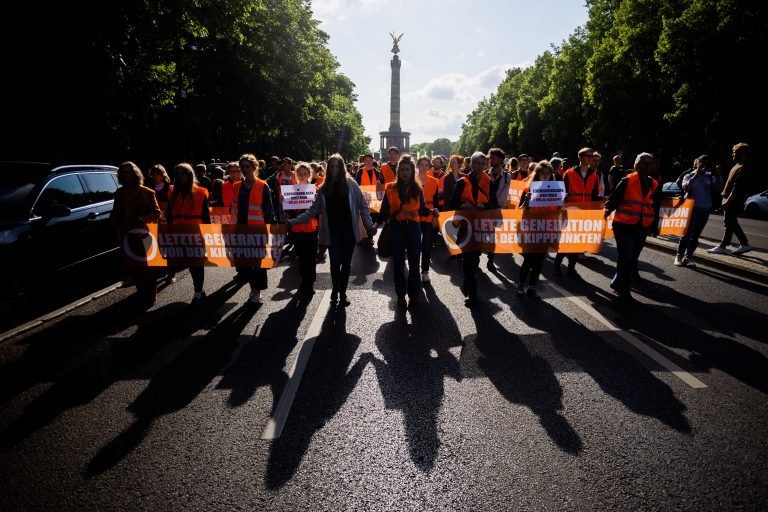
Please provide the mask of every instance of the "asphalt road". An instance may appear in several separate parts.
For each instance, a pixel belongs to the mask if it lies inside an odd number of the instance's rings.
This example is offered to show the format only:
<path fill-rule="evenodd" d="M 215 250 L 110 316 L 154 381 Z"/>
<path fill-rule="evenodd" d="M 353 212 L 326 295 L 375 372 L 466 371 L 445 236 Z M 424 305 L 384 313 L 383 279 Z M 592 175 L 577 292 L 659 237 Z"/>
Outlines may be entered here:
<path fill-rule="evenodd" d="M 269 272 L 270 287 L 260 308 L 244 305 L 249 289 L 232 284 L 233 270 L 215 268 L 206 272 L 207 301 L 198 308 L 188 305 L 193 290 L 188 272 L 160 292 L 158 306 L 143 314 L 136 309 L 131 288 L 116 290 L 46 325 L 0 344 L 0 510 L 628 510 L 763 510 L 768 498 L 768 433 L 767 286 L 701 266 L 697 270 L 673 267 L 670 255 L 648 250 L 643 253 L 637 306 L 619 306 L 607 290 L 616 250 L 607 244 L 602 255 L 585 257 L 580 268 L 584 283 L 563 279 L 541 283 L 542 301 L 516 297 L 513 290 L 521 257 L 498 256 L 499 273 L 482 272 L 479 280 L 482 305 L 470 311 L 462 306 L 460 263 L 435 250 L 431 286 L 425 287 L 425 301 L 403 314 L 395 310 L 391 269 L 368 249 L 356 250 L 348 309 L 328 308 L 324 298 L 329 285 L 328 265 L 319 266 L 318 293 L 307 299 L 294 294 L 298 270 L 284 266 Z M 279 421 L 287 403 L 291 406 L 279 439 L 262 439 Z M 552 277 L 548 260 L 544 277 Z"/>
<path fill-rule="evenodd" d="M 739 224 L 746 234 L 751 246 L 764 250 L 768 250 L 768 220 L 757 219 L 741 218 Z M 722 215 L 711 215 L 706 227 L 702 233 L 702 237 L 719 243 L 722 239 L 724 229 Z M 738 244 L 738 239 L 734 236 L 732 240 L 732 244 Z"/>

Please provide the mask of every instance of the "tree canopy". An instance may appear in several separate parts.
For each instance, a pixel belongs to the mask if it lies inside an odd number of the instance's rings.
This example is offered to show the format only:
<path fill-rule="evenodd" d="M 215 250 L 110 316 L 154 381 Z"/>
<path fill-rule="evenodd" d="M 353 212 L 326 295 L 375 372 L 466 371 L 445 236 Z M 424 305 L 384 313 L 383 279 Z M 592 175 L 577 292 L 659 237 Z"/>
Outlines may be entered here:
<path fill-rule="evenodd" d="M 4 57 L 9 89 L 3 118 L 11 132 L 2 143 L 3 158 L 67 160 L 165 160 L 231 158 L 245 152 L 291 155 L 295 158 L 320 158 L 337 151 L 348 157 L 364 152 L 369 145 L 355 101 L 354 84 L 338 71 L 339 64 L 327 48 L 328 37 L 313 19 L 309 0 L 171 0 L 124 2 L 85 1 L 81 2 L 59 2 L 44 6 L 18 4 L 25 10 L 3 35 L 5 48 L 15 49 Z"/>
<path fill-rule="evenodd" d="M 497 146 L 513 154 L 528 152 L 542 159 L 555 151 L 571 155 L 585 144 L 608 153 L 652 151 L 668 166 L 679 165 L 704 152 L 720 156 L 726 155 L 731 145 L 742 140 L 760 146 L 768 135 L 764 121 L 767 103 L 755 70 L 768 56 L 768 10 L 766 3 L 738 0 L 588 0 L 589 20 L 558 46 L 538 57 L 532 67 L 510 70 L 496 91 L 478 104 L 464 123 L 458 149 L 464 154 Z"/>

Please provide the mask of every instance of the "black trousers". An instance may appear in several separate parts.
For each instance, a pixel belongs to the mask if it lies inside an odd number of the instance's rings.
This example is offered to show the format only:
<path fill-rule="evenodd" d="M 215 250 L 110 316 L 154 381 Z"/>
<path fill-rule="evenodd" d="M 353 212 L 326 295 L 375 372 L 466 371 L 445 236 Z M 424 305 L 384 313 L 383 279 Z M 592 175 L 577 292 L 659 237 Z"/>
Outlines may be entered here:
<path fill-rule="evenodd" d="M 521 285 L 527 284 L 534 287 L 538 281 L 546 255 L 546 253 L 526 253 L 522 255 L 524 259 L 520 268 L 519 283 Z"/>
<path fill-rule="evenodd" d="M 578 254 L 574 253 L 558 253 L 555 257 L 554 263 L 555 267 L 559 267 L 567 256 L 568 262 L 568 270 L 571 271 L 575 270 L 576 264 L 578 260 Z"/>
<path fill-rule="evenodd" d="M 730 244 L 734 233 L 742 246 L 743 245 L 748 245 L 748 240 L 745 233 L 738 223 L 738 215 L 741 211 L 744 200 L 740 198 L 736 198 L 724 211 L 724 223 L 725 231 L 720 246 L 725 248 Z"/>
<path fill-rule="evenodd" d="M 462 255 L 463 270 L 464 280 L 463 291 L 466 296 L 474 299 L 477 294 L 477 287 L 476 274 L 479 266 L 481 251 L 473 251 L 471 252 L 464 252 Z"/>
<path fill-rule="evenodd" d="M 295 249 L 298 257 L 299 269 L 302 280 L 302 286 L 307 287 L 315 283 L 316 277 L 316 255 L 318 247 L 318 239 L 317 232 L 305 233 L 303 232 L 293 233 Z"/>

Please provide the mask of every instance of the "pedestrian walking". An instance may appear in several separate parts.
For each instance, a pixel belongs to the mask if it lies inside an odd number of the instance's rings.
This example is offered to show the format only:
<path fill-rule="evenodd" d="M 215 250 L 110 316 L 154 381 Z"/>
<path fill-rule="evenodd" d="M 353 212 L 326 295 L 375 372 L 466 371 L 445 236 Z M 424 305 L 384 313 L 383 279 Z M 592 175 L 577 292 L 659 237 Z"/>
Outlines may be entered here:
<path fill-rule="evenodd" d="M 440 192 L 440 180 L 429 173 L 430 162 L 426 155 L 418 159 L 418 171 L 414 179 L 419 183 L 426 206 L 427 212 L 420 219 L 419 223 L 421 235 L 421 281 L 428 284 L 430 280 L 429 272 L 431 259 L 431 252 L 436 230 L 437 218 L 432 212 L 437 210 L 441 207 Z M 410 165 L 413 166 L 412 161 L 409 157 Z M 398 184 L 400 184 L 400 177 L 398 177 Z"/>
<path fill-rule="evenodd" d="M 516 294 L 519 296 L 527 295 L 532 298 L 539 298 L 536 288 L 542 268 L 547 252 L 531 252 L 526 249 L 523 253 L 523 262 L 520 268 L 518 283 Z M 557 207 L 529 207 L 530 195 L 530 183 L 537 181 L 556 181 L 556 176 L 554 170 L 548 161 L 542 160 L 536 164 L 533 172 L 528 180 L 528 184 L 522 194 L 519 206 L 519 208 L 528 211 L 557 211 Z"/>
<path fill-rule="evenodd" d="M 682 178 L 682 188 L 685 194 L 685 199 L 694 199 L 694 208 L 685 234 L 680 240 L 674 265 L 694 267 L 693 254 L 698 245 L 700 235 L 708 221 L 712 206 L 713 195 L 722 189 L 722 179 L 710 172 L 710 158 L 706 155 L 702 155 L 696 159 L 695 169 Z"/>
<path fill-rule="evenodd" d="M 155 192 L 158 203 L 167 203 L 173 188 L 171 184 L 171 180 L 167 173 L 165 168 L 160 164 L 155 164 L 150 168 L 149 173 L 152 188 Z"/>
<path fill-rule="evenodd" d="M 456 185 L 450 201 L 450 210 L 483 210 L 489 208 L 497 208 L 495 196 L 490 194 L 490 178 L 487 173 L 483 172 L 486 164 L 486 155 L 478 151 L 470 157 L 470 166 L 466 175 L 459 180 Z M 479 266 L 480 256 L 480 251 L 468 251 L 462 253 L 463 273 L 463 282 L 462 291 L 465 297 L 465 307 L 473 307 L 477 302 L 477 284 L 475 275 Z"/>
<path fill-rule="evenodd" d="M 291 225 L 291 235 L 294 240 L 294 245 L 298 260 L 301 279 L 299 290 L 308 295 L 314 294 L 314 284 L 316 280 L 316 256 L 318 248 L 318 219 L 313 217 L 308 222 Z M 311 169 L 306 162 L 299 162 L 296 166 L 297 185 L 306 185 L 310 184 Z M 289 210 L 289 217 L 294 218 L 308 210 Z"/>
<path fill-rule="evenodd" d="M 752 162 L 752 147 L 745 143 L 740 143 L 733 146 L 732 155 L 735 164 L 730 171 L 722 192 L 722 205 L 724 212 L 724 232 L 723 237 L 719 245 L 707 251 L 714 254 L 727 254 L 740 255 L 752 250 L 747 237 L 738 221 L 738 216 L 742 211 L 745 200 L 753 190 L 756 177 Z M 730 253 L 727 248 L 730 244 L 734 233 L 741 244 Z"/>
<path fill-rule="evenodd" d="M 647 234 L 658 234 L 659 203 L 660 199 L 658 182 L 648 175 L 653 163 L 653 156 L 649 153 L 641 153 L 635 159 L 634 172 L 621 180 L 605 204 L 604 217 L 608 218 L 611 212 L 616 211 L 613 222 L 613 229 L 618 253 L 616 273 L 613 278 L 610 285 L 617 293 L 620 299 L 627 302 L 633 301 L 630 291 L 632 277 L 636 274 L 640 254 L 644 246 Z"/>
<path fill-rule="evenodd" d="M 253 154 L 248 153 L 241 156 L 239 162 L 239 167 L 245 177 L 244 181 L 236 182 L 233 187 L 233 199 L 230 211 L 236 218 L 236 223 L 242 225 L 262 225 L 275 223 L 276 219 L 271 190 L 267 182 L 258 178 L 259 163 Z M 251 289 L 249 301 L 254 304 L 261 303 L 261 291 L 267 288 L 267 270 L 263 268 L 249 267 L 240 267 L 237 269 L 239 279 L 248 280 Z"/>
<path fill-rule="evenodd" d="M 491 148 L 488 153 L 487 159 L 490 163 L 490 167 L 486 172 L 490 179 L 490 195 L 495 198 L 496 207 L 503 208 L 506 204 L 509 193 L 509 185 L 511 180 L 511 176 L 503 167 L 505 155 L 503 151 L 499 148 Z M 495 255 L 492 251 L 488 253 L 487 269 L 492 272 L 496 272 L 495 261 Z"/>
<path fill-rule="evenodd" d="M 448 171 L 443 180 L 443 204 L 446 206 L 452 196 L 456 183 L 462 177 L 461 169 L 463 158 L 461 155 L 453 155 L 449 158 Z"/>
<path fill-rule="evenodd" d="M 347 296 L 347 289 L 351 266 L 351 261 L 356 243 L 368 237 L 372 237 L 375 232 L 367 203 L 359 187 L 346 171 L 346 166 L 342 156 L 336 153 L 328 159 L 326 179 L 321 187 L 311 207 L 305 212 L 287 222 L 292 226 L 306 222 L 321 215 L 319 223 L 319 243 L 329 247 L 332 287 L 331 301 L 345 307 L 350 303 Z M 360 226 L 361 221 L 365 229 Z"/>
<path fill-rule="evenodd" d="M 167 224 L 210 224 L 209 197 L 207 189 L 198 185 L 192 165 L 185 163 L 179 163 L 174 169 L 174 189 L 169 199 L 167 218 Z M 189 271 L 193 281 L 194 292 L 192 304 L 198 304 L 205 299 L 206 295 L 203 289 L 204 283 L 204 266 L 190 266 Z M 181 268 L 174 264 L 172 274 L 176 274 Z"/>
<path fill-rule="evenodd" d="M 117 175 L 120 186 L 115 193 L 110 219 L 117 232 L 121 250 L 125 251 L 127 247 L 134 254 L 146 255 L 144 240 L 148 223 L 157 223 L 161 215 L 155 191 L 143 185 L 144 175 L 135 163 L 128 161 L 122 163 L 118 168 Z M 130 271 L 137 290 L 137 295 L 143 308 L 149 310 L 156 302 L 157 287 L 155 269 L 146 265 L 130 266 Z"/>

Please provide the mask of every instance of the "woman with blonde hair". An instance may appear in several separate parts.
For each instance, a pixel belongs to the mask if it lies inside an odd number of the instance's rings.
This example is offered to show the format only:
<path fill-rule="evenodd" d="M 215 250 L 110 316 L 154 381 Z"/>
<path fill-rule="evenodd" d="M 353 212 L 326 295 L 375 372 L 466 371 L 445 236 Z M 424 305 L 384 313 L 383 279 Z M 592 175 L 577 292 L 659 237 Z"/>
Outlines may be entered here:
<path fill-rule="evenodd" d="M 347 296 L 347 289 L 351 266 L 351 260 L 356 243 L 375 233 L 368 205 L 357 183 L 346 171 L 347 167 L 341 155 L 335 154 L 328 159 L 326 178 L 319 190 L 311 207 L 296 218 L 287 220 L 290 226 L 307 223 L 311 219 L 319 217 L 319 244 L 329 246 L 332 286 L 331 301 L 345 307 L 350 303 Z M 366 231 L 361 230 L 358 219 L 362 220 Z"/>
<path fill-rule="evenodd" d="M 167 215 L 167 224 L 210 224 L 210 217 L 208 191 L 205 187 L 199 186 L 192 166 L 187 163 L 180 163 L 174 167 L 174 188 L 169 199 Z M 207 297 L 203 290 L 204 280 L 204 266 L 190 266 L 189 270 L 193 281 L 194 293 L 192 301 L 193 305 L 198 304 Z"/>

